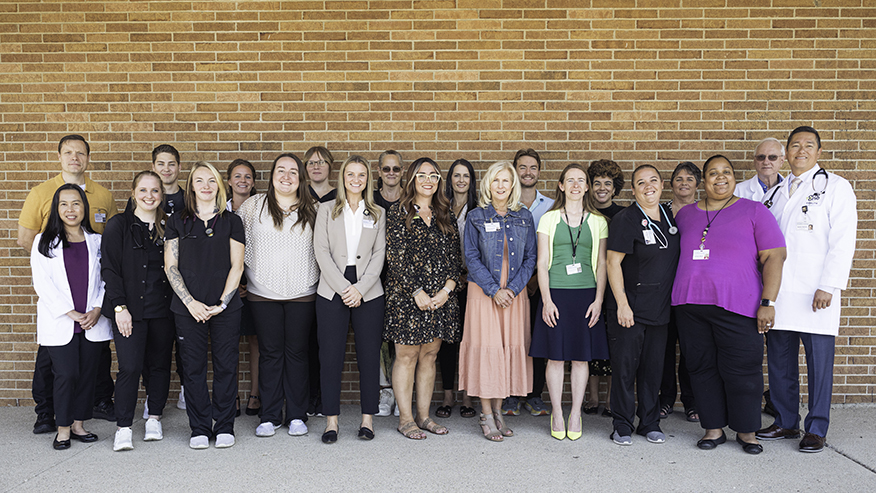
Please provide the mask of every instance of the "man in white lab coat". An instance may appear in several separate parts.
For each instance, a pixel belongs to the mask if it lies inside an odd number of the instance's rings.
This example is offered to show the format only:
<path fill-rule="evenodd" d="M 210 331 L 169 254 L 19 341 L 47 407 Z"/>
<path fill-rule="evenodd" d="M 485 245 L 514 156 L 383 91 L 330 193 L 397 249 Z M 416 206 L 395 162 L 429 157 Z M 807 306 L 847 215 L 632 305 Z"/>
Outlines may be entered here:
<path fill-rule="evenodd" d="M 787 251 L 780 291 L 775 302 L 775 325 L 767 334 L 769 381 L 772 401 L 777 413 L 774 424 L 757 432 L 757 439 L 768 440 L 799 438 L 799 390 L 798 357 L 800 340 L 804 345 L 808 371 L 809 411 L 804 423 L 805 435 L 798 445 L 801 452 L 819 452 L 823 450 L 828 429 L 832 389 L 835 338 L 838 334 L 840 315 L 840 293 L 847 285 L 855 247 L 857 223 L 856 198 L 851 184 L 843 178 L 820 167 L 817 162 L 822 153 L 820 136 L 813 127 L 799 127 L 791 132 L 787 142 L 787 158 L 792 172 L 783 183 L 775 185 L 778 189 L 768 191 L 765 198 L 771 201 L 770 208 L 785 236 Z"/>
<path fill-rule="evenodd" d="M 734 195 L 751 200 L 761 201 L 766 191 L 775 185 L 782 182 L 783 178 L 779 172 L 785 157 L 785 146 L 777 139 L 770 137 L 761 141 L 756 147 L 753 162 L 753 168 L 756 172 L 755 176 L 747 180 L 737 183 Z"/>

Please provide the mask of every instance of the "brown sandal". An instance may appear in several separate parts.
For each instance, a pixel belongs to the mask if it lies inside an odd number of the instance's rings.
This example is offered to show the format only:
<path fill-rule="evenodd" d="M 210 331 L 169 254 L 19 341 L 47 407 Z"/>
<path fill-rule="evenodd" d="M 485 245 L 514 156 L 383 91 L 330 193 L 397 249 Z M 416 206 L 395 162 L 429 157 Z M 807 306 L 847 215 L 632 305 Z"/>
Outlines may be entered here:
<path fill-rule="evenodd" d="M 496 427 L 495 421 L 493 415 L 488 415 L 480 414 L 480 421 L 479 423 L 481 427 L 485 438 L 494 442 L 502 442 L 504 439 L 501 432 Z"/>
<path fill-rule="evenodd" d="M 496 425 L 498 429 L 504 437 L 510 437 L 514 436 L 514 432 L 509 428 L 505 425 L 504 419 L 501 412 L 493 412 Z"/>
<path fill-rule="evenodd" d="M 416 423 L 412 421 L 405 424 L 397 429 L 401 434 L 407 438 L 414 440 L 423 440 L 427 438 L 426 434 L 418 427 Z"/>
<path fill-rule="evenodd" d="M 437 435 L 445 435 L 449 433 L 449 430 L 445 427 L 436 423 L 435 421 L 430 418 L 426 418 L 420 423 L 418 425 L 419 428 L 430 432 Z"/>

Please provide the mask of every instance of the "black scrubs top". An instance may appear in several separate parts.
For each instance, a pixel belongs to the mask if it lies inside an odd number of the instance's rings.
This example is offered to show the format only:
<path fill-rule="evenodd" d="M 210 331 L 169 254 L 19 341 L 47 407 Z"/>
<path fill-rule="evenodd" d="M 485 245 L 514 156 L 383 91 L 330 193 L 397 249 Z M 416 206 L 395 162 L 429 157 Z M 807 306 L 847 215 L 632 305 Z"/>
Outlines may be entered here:
<path fill-rule="evenodd" d="M 166 240 L 179 239 L 179 250 L 178 267 L 187 289 L 194 299 L 210 306 L 219 304 L 231 266 L 230 251 L 230 238 L 245 245 L 245 233 L 241 219 L 235 214 L 224 210 L 205 223 L 197 218 L 181 219 L 182 214 L 174 214 L 167 223 Z M 175 313 L 188 316 L 190 312 L 175 293 L 170 309 Z M 227 311 L 238 309 L 242 306 L 239 296 L 233 296 L 228 306 Z M 213 231 L 212 237 L 207 237 L 206 230 L 210 226 Z"/>
<path fill-rule="evenodd" d="M 680 234 L 670 234 L 669 230 L 675 223 L 667 224 L 666 217 L 672 218 L 672 211 L 661 204 L 661 221 L 650 220 L 655 224 L 655 243 L 646 244 L 644 231 L 652 230 L 647 225 L 646 214 L 634 203 L 615 215 L 610 224 L 610 228 L 607 249 L 613 251 L 626 254 L 621 264 L 627 298 L 634 315 L 635 322 L 650 325 L 663 325 L 669 323 L 671 300 L 671 292 L 680 253 Z M 665 236 L 667 248 L 661 248 L 661 241 Z M 659 228 L 663 235 L 656 231 Z"/>
<path fill-rule="evenodd" d="M 323 203 L 335 200 L 337 196 L 337 189 L 333 189 L 320 198 L 313 188 L 309 184 L 309 190 L 311 197 L 319 203 Z"/>

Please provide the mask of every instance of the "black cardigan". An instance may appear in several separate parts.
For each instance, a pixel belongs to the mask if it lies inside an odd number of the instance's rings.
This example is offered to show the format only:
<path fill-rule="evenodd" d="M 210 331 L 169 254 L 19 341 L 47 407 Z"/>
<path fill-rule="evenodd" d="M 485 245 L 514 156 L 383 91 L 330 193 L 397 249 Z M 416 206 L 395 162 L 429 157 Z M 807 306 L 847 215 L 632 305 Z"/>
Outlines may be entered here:
<path fill-rule="evenodd" d="M 142 320 L 144 308 L 144 297 L 148 290 L 161 290 L 167 307 L 166 316 L 171 317 L 170 304 L 172 297 L 172 290 L 164 274 L 160 284 L 150 286 L 146 283 L 148 255 L 144 248 L 134 248 L 143 242 L 135 242 L 131 226 L 137 220 L 132 211 L 128 210 L 111 218 L 106 225 L 101 244 L 101 272 L 106 288 L 102 309 L 102 314 L 111 320 L 115 320 L 114 308 L 119 305 L 126 305 L 134 321 Z"/>

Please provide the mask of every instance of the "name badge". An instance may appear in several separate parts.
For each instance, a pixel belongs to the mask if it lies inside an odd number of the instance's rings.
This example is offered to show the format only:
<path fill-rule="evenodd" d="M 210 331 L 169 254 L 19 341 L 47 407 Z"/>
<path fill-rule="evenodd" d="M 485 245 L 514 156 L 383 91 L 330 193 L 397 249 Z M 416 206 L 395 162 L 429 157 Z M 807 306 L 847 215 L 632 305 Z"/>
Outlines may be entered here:
<path fill-rule="evenodd" d="M 572 275 L 582 273 L 582 270 L 581 263 L 576 263 L 565 265 L 566 269 L 567 275 Z"/>
<path fill-rule="evenodd" d="M 815 229 L 813 229 L 813 224 L 812 224 L 807 221 L 800 221 L 796 223 L 796 229 L 799 231 L 807 231 L 811 232 Z"/>
<path fill-rule="evenodd" d="M 708 249 L 695 249 L 693 252 L 693 260 L 708 260 L 709 258 L 709 254 L 710 250 Z"/>
<path fill-rule="evenodd" d="M 95 222 L 98 223 L 105 223 L 106 219 L 106 213 L 104 212 L 97 212 L 94 214 Z"/>
<path fill-rule="evenodd" d="M 495 232 L 500 230 L 501 226 L 499 223 L 493 222 L 486 222 L 485 224 L 485 228 L 486 232 Z"/>
<path fill-rule="evenodd" d="M 369 217 L 365 217 L 363 218 L 362 227 L 365 228 L 372 229 L 375 227 L 375 223 L 373 219 Z"/>
<path fill-rule="evenodd" d="M 654 231 L 650 229 L 646 229 L 648 230 L 643 230 L 643 235 L 646 246 L 647 245 L 655 244 L 656 242 Z"/>

